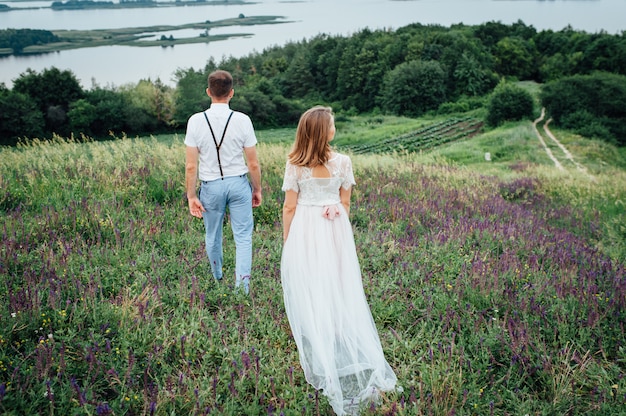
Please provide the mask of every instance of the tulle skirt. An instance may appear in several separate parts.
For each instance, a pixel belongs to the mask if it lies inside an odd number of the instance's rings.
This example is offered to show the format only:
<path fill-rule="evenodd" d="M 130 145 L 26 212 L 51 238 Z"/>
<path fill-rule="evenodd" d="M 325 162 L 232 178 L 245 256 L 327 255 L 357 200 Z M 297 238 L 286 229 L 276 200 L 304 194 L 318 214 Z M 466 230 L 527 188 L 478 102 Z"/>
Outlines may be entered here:
<path fill-rule="evenodd" d="M 392 390 L 396 383 L 396 376 L 384 357 L 379 337 L 364 293 L 352 229 L 345 209 L 338 203 L 339 215 L 332 220 L 322 217 L 322 207 L 298 205 L 291 226 L 288 238 L 284 245 L 281 262 L 281 275 L 286 312 L 298 350 L 300 361 L 307 381 L 326 396 L 337 415 L 357 414 L 360 406 L 378 398 L 379 392 Z"/>

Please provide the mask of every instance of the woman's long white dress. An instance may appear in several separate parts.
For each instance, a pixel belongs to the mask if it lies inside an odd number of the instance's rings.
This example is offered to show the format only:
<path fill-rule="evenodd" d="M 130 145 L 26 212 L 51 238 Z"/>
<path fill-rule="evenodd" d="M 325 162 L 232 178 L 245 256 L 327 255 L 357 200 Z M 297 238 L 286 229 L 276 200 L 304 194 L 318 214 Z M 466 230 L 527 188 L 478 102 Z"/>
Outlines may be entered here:
<path fill-rule="evenodd" d="M 340 202 L 339 187 L 348 189 L 355 184 L 350 157 L 334 152 L 326 165 L 331 178 L 313 178 L 311 168 L 293 166 L 287 162 L 282 191 L 291 190 L 298 192 L 297 206 L 283 250 L 281 261 L 281 276 L 286 312 L 298 350 L 300 361 L 307 381 L 326 396 L 337 415 L 356 414 L 360 405 L 378 398 L 379 391 L 390 391 L 396 386 L 396 376 L 384 357 L 379 337 L 364 293 L 352 228 L 347 213 Z M 331 214 L 323 217 L 323 212 L 329 207 Z M 339 214 L 332 218 L 335 211 Z"/>

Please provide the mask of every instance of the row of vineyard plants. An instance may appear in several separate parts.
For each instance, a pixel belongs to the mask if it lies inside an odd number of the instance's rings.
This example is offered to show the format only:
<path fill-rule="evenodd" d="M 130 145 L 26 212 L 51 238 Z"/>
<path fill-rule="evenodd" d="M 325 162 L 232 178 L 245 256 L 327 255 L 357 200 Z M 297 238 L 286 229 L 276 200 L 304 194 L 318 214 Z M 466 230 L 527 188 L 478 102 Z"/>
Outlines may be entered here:
<path fill-rule="evenodd" d="M 372 143 L 348 145 L 339 146 L 343 149 L 348 150 L 355 154 L 400 152 L 404 151 L 409 152 L 417 152 L 428 149 L 447 143 L 472 137 L 480 132 L 484 124 L 482 120 L 471 117 L 454 117 L 442 121 L 436 122 L 417 130 L 395 137 L 390 138 Z"/>

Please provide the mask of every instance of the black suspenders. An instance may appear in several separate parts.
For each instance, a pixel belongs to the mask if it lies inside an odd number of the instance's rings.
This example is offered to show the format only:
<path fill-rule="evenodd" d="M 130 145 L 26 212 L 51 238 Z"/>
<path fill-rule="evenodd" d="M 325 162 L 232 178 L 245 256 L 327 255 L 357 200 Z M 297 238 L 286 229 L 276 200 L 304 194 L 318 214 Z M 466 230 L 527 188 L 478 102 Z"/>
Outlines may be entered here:
<path fill-rule="evenodd" d="M 228 118 L 220 141 L 218 145 L 214 132 L 207 116 L 206 112 L 203 112 L 203 113 L 208 125 L 216 147 L 217 153 L 218 163 L 222 181 L 224 178 L 220 159 L 220 155 L 219 151 L 225 136 L 226 131 L 231 118 L 234 112 L 231 111 L 231 112 Z"/>

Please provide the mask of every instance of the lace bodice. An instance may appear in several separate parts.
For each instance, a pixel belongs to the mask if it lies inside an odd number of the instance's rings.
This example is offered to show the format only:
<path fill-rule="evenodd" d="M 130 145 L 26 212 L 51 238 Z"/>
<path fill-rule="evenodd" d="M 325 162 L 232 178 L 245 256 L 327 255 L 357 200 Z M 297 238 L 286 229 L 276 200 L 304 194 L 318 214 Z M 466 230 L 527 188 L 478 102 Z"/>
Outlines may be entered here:
<path fill-rule="evenodd" d="M 290 190 L 298 192 L 298 204 L 309 205 L 317 205 L 322 206 L 336 204 L 340 203 L 339 191 L 341 187 L 348 189 L 355 184 L 351 161 L 349 157 L 345 155 L 337 153 L 332 153 L 330 160 L 325 165 L 331 176 L 328 178 L 313 178 L 313 168 L 292 165 L 291 163 L 287 162 L 282 189 L 284 191 Z"/>

